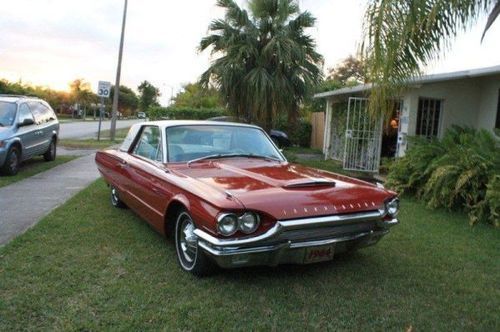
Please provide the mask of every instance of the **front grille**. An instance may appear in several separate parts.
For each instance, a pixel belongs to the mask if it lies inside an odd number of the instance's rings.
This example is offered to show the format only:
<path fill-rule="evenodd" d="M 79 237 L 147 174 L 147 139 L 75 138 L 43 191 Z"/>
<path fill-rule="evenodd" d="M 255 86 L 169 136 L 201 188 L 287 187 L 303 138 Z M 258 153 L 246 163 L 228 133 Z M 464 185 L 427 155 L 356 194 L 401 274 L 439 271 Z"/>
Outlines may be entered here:
<path fill-rule="evenodd" d="M 360 222 L 351 224 L 334 226 L 329 226 L 305 229 L 287 230 L 280 234 L 277 238 L 278 242 L 285 241 L 290 241 L 295 242 L 299 241 L 318 240 L 327 239 L 345 236 L 360 233 L 369 232 L 376 229 L 376 221 L 362 221 Z"/>

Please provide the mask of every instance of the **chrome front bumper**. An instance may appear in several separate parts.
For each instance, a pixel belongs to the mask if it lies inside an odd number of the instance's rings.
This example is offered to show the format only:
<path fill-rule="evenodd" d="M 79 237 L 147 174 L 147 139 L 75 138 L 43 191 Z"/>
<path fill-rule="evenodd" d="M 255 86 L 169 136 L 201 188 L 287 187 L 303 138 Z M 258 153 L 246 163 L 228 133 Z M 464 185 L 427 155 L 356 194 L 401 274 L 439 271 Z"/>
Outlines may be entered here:
<path fill-rule="evenodd" d="M 194 232 L 198 239 L 198 246 L 221 267 L 228 268 L 258 265 L 267 265 L 272 266 L 288 263 L 300 264 L 304 263 L 307 249 L 325 246 L 334 246 L 335 253 L 368 246 L 375 244 L 387 233 L 391 227 L 399 223 L 398 219 L 386 220 L 379 210 L 352 214 L 328 216 L 294 220 L 278 221 L 273 228 L 262 234 L 257 236 L 234 239 L 222 239 L 214 237 L 200 229 L 196 229 Z"/>

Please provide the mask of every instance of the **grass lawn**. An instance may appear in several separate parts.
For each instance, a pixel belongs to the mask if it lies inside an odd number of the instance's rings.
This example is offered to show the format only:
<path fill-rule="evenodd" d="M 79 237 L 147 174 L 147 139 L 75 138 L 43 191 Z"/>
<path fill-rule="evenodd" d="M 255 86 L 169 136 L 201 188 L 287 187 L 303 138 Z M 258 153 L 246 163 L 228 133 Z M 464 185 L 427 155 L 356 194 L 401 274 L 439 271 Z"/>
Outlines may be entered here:
<path fill-rule="evenodd" d="M 306 266 L 289 266 L 252 268 L 222 271 L 209 278 L 198 279 L 180 270 L 175 260 L 175 251 L 171 241 L 167 242 L 130 211 L 112 208 L 108 199 L 108 190 L 102 180 L 98 180 L 43 220 L 35 227 L 0 250 L 0 331 L 25 329 L 64 330 L 296 330 L 408 330 L 469 330 L 498 331 L 500 324 L 498 309 L 500 305 L 500 232 L 484 224 L 470 229 L 465 215 L 441 211 L 431 212 L 412 199 L 404 200 L 400 218 L 402 223 L 376 246 L 338 257 L 332 262 Z"/>
<path fill-rule="evenodd" d="M 103 149 L 110 146 L 121 143 L 127 135 L 129 128 L 123 128 L 121 129 L 117 129 L 115 135 L 115 140 L 113 141 L 110 140 L 110 130 L 105 130 L 101 131 L 101 140 L 98 142 L 97 138 L 91 139 L 60 139 L 58 144 L 66 148 L 75 149 Z"/>
<path fill-rule="evenodd" d="M 78 157 L 72 156 L 57 156 L 56 160 L 51 162 L 45 162 L 42 157 L 36 157 L 22 163 L 19 173 L 15 176 L 8 176 L 0 175 L 0 187 L 2 187 L 24 179 L 45 171 L 49 169 L 77 158 Z"/>

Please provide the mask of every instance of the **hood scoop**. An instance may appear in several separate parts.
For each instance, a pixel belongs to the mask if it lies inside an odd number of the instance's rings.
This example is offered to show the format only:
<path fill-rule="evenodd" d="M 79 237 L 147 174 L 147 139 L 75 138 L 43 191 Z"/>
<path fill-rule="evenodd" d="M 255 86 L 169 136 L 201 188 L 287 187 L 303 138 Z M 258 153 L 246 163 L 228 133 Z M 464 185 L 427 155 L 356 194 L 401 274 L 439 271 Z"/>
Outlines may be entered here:
<path fill-rule="evenodd" d="M 284 185 L 283 188 L 288 189 L 297 189 L 313 187 L 335 187 L 336 183 L 334 181 L 325 179 L 302 179 L 304 180 L 297 181 Z"/>

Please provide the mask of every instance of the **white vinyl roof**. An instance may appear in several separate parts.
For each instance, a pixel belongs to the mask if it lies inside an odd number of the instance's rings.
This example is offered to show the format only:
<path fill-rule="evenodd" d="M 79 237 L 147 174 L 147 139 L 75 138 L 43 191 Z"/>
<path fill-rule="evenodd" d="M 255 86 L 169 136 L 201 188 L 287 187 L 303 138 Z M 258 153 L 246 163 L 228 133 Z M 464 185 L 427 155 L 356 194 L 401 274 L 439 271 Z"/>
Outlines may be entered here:
<path fill-rule="evenodd" d="M 454 80 L 487 76 L 491 76 L 500 74 L 500 65 L 497 66 L 461 71 L 437 74 L 425 75 L 407 80 L 409 84 L 420 84 L 433 83 Z M 372 84 L 363 84 L 352 87 L 348 87 L 336 90 L 316 94 L 313 98 L 324 98 L 341 95 L 352 94 L 367 91 L 372 88 Z"/>

